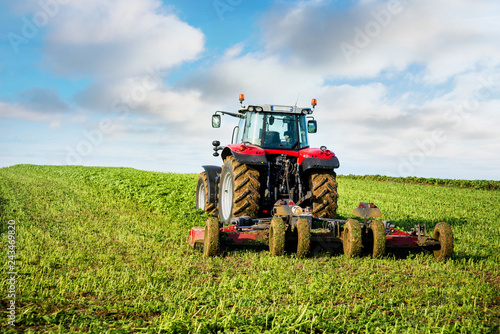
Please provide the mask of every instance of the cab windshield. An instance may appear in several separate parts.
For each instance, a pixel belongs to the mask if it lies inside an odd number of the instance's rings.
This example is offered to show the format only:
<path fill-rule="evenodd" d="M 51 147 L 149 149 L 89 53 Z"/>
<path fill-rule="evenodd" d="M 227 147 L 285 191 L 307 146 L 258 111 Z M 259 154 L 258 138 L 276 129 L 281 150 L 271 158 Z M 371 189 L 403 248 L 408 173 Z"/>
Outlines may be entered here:
<path fill-rule="evenodd" d="M 282 113 L 267 113 L 247 112 L 246 115 L 242 141 L 246 142 L 266 148 L 283 149 L 300 149 L 308 147 L 306 121 L 306 115 Z"/>

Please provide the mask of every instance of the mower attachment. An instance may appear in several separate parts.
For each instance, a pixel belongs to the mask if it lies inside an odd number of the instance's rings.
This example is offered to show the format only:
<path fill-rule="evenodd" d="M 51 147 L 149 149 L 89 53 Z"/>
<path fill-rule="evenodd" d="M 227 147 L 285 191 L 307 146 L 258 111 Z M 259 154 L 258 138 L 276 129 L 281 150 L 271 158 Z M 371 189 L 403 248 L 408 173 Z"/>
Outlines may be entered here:
<path fill-rule="evenodd" d="M 310 209 L 297 206 L 290 200 L 279 200 L 274 204 L 272 217 L 253 219 L 247 216 L 233 218 L 230 225 L 225 226 L 215 217 L 208 217 L 206 227 L 193 227 L 190 231 L 188 242 L 193 249 L 203 245 L 205 256 L 215 256 L 223 246 L 268 246 L 270 251 L 274 255 L 280 255 L 286 252 L 296 253 L 299 258 L 305 257 L 310 251 L 326 250 L 331 253 L 337 253 L 341 248 L 346 256 L 351 257 L 368 254 L 374 257 L 380 257 L 384 255 L 387 248 L 424 249 L 431 251 L 438 260 L 444 260 L 452 256 L 453 250 L 453 234 L 450 225 L 443 222 L 436 224 L 432 236 L 427 234 L 425 225 L 417 225 L 408 232 L 399 230 L 389 221 L 374 219 L 382 217 L 380 210 L 374 203 L 362 203 L 352 212 L 355 216 L 363 218 L 362 223 L 355 219 L 349 219 L 345 220 L 313 217 Z"/>

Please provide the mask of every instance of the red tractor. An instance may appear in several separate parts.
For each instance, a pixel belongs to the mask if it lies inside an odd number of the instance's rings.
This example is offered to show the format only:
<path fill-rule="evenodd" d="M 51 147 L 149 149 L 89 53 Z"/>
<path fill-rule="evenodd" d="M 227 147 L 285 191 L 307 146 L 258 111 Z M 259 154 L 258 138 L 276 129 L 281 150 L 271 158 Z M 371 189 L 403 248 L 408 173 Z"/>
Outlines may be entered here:
<path fill-rule="evenodd" d="M 409 232 L 398 230 L 390 221 L 375 219 L 383 216 L 374 203 L 361 203 L 353 211 L 353 215 L 364 219 L 360 222 L 355 219 L 335 219 L 337 204 L 337 184 L 334 169 L 340 167 L 336 155 L 323 146 L 318 149 L 309 147 L 307 134 L 317 132 L 317 123 L 311 115 L 316 105 L 316 100 L 312 99 L 312 108 L 264 104 L 243 106 L 244 96 L 240 95 L 241 108 L 238 113 L 218 111 L 212 116 L 212 126 L 219 129 L 222 115 L 227 115 L 241 119 L 238 126 L 233 129 L 232 143 L 222 148 L 219 141 L 213 141 L 215 156 L 221 155 L 223 162 L 222 168 L 218 166 L 202 166 L 206 170 L 199 175 L 196 192 L 196 207 L 210 213 L 205 227 L 191 227 L 188 241 L 191 247 L 203 247 L 206 257 L 219 254 L 221 243 L 227 246 L 265 244 L 273 255 L 280 255 L 286 252 L 295 252 L 299 258 L 306 256 L 310 250 L 322 249 L 332 253 L 342 249 L 347 256 L 357 256 L 363 252 L 375 257 L 383 256 L 387 247 L 407 249 L 421 248 L 433 252 L 438 260 L 450 258 L 453 252 L 453 233 L 448 223 L 436 223 L 432 236 L 427 233 L 425 225 L 417 225 Z"/>
<path fill-rule="evenodd" d="M 339 161 L 335 154 L 324 146 L 317 148 L 309 148 L 308 133 L 317 133 L 317 123 L 311 115 L 316 105 L 316 99 L 312 99 L 312 108 L 303 108 L 292 106 L 262 104 L 243 106 L 244 97 L 241 93 L 240 98 L 241 107 L 237 113 L 218 111 L 212 116 L 212 127 L 219 128 L 221 123 L 221 115 L 227 115 L 240 119 L 239 124 L 233 130 L 232 143 L 224 147 L 220 146 L 220 141 L 213 141 L 215 156 L 219 156 L 219 150 L 223 161 L 222 168 L 218 166 L 203 166 L 205 172 L 201 173 L 197 185 L 197 206 L 210 214 L 218 215 L 221 222 L 228 224 L 235 217 L 246 216 L 254 218 L 271 216 L 274 204 L 280 200 L 289 200 L 303 208 L 310 207 L 315 218 L 335 218 L 337 206 L 337 184 L 334 169 L 339 167 Z"/>

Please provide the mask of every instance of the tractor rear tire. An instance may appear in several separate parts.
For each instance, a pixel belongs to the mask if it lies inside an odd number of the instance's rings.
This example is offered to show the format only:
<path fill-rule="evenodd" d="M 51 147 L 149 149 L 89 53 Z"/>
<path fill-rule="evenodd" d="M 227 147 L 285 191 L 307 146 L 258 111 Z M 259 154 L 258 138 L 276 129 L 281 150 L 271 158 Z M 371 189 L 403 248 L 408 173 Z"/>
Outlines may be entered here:
<path fill-rule="evenodd" d="M 343 250 L 345 255 L 350 258 L 358 256 L 361 254 L 362 246 L 361 225 L 357 220 L 353 219 L 348 219 L 344 226 L 342 237 Z"/>
<path fill-rule="evenodd" d="M 284 253 L 285 245 L 285 224 L 282 218 L 277 217 L 273 217 L 271 221 L 269 232 L 269 250 L 273 256 L 279 256 Z"/>
<path fill-rule="evenodd" d="M 220 243 L 219 223 L 217 217 L 209 217 L 207 220 L 204 233 L 204 255 L 207 257 L 211 257 L 215 256 L 219 253 Z"/>
<path fill-rule="evenodd" d="M 233 156 L 227 156 L 224 162 L 221 173 L 219 192 L 219 206 L 218 210 L 220 220 L 229 225 L 233 217 L 246 216 L 250 216 L 252 219 L 257 217 L 259 210 L 260 193 L 259 192 L 260 187 L 259 174 L 258 170 L 251 166 L 237 162 Z"/>
<path fill-rule="evenodd" d="M 373 244 L 371 249 L 373 258 L 379 258 L 384 256 L 386 247 L 386 236 L 384 224 L 379 220 L 372 220 L 369 226 L 371 232 Z"/>
<path fill-rule="evenodd" d="M 299 218 L 296 223 L 295 228 L 297 235 L 297 257 L 302 258 L 306 257 L 309 252 L 310 248 L 310 236 L 311 238 L 309 223 L 307 219 L 303 218 Z"/>
<path fill-rule="evenodd" d="M 208 189 L 208 182 L 206 172 L 202 172 L 199 176 L 196 191 L 196 208 L 204 210 L 206 213 L 210 214 L 217 215 L 217 206 L 213 203 L 209 203 L 208 198 L 209 198 Z"/>
<path fill-rule="evenodd" d="M 453 253 L 454 243 L 454 239 L 452 230 L 449 224 L 444 222 L 440 222 L 435 226 L 433 234 L 433 238 L 439 241 L 440 245 L 440 249 L 433 251 L 435 258 L 440 261 L 447 259 L 451 257 Z"/>
<path fill-rule="evenodd" d="M 317 218 L 335 218 L 336 216 L 338 194 L 337 189 L 338 184 L 336 180 L 336 173 L 332 170 L 317 170 L 311 174 L 310 181 L 313 197 L 312 210 L 313 216 Z"/>

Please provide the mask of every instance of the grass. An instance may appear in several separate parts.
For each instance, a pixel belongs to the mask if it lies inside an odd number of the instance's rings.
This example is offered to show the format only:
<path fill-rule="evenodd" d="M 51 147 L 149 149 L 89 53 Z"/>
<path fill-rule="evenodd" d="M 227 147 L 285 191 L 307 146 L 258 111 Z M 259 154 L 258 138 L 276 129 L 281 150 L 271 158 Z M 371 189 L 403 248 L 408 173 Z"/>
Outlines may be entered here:
<path fill-rule="evenodd" d="M 291 255 L 272 257 L 267 251 L 228 250 L 223 257 L 204 258 L 201 252 L 189 248 L 187 238 L 190 227 L 204 225 L 207 216 L 194 208 L 197 175 L 154 173 L 124 168 L 70 167 L 20 165 L 0 169 L 0 219 L 2 272 L 0 284 L 2 291 L 7 291 L 8 220 L 16 221 L 16 327 L 7 325 L 7 305 L 11 300 L 0 294 L 1 332 L 83 332 L 106 333 L 257 332 L 396 333 L 499 333 L 500 327 L 500 191 L 376 181 L 339 177 L 339 213 L 343 218 L 352 217 L 351 211 L 361 201 L 375 202 L 387 219 L 406 229 L 425 222 L 430 230 L 440 220 L 452 225 L 455 237 L 455 254 L 447 262 L 436 262 L 431 254 L 421 253 L 402 256 L 390 254 L 380 259 L 362 258 L 348 259 L 341 255 L 331 256 L 319 253 L 304 259 Z"/>

